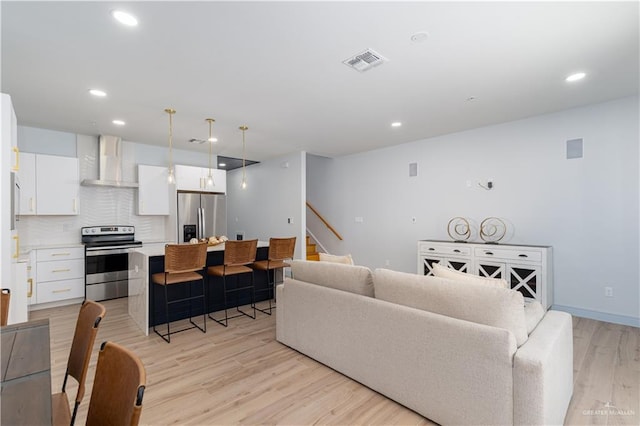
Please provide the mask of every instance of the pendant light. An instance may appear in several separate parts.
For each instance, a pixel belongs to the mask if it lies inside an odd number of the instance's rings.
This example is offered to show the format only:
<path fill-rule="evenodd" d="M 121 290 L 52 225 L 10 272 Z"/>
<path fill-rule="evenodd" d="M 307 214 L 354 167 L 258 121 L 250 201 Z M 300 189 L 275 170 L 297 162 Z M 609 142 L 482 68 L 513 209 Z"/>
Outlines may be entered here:
<path fill-rule="evenodd" d="M 246 158 L 245 153 L 246 149 L 245 138 L 245 133 L 248 128 L 246 125 L 244 125 L 239 127 L 239 128 L 242 132 L 243 151 L 242 166 L 242 181 L 241 185 L 242 189 L 246 189 L 247 184 L 246 183 Z"/>
<path fill-rule="evenodd" d="M 167 108 L 164 110 L 169 116 L 169 134 L 168 138 L 169 148 L 169 160 L 168 183 L 171 184 L 175 184 L 175 177 L 173 165 L 172 152 L 172 145 L 173 127 L 172 118 L 174 113 L 175 115 L 176 110 L 171 108 Z"/>
<path fill-rule="evenodd" d="M 214 187 L 214 181 L 212 175 L 212 145 L 217 139 L 213 138 L 212 133 L 212 124 L 216 121 L 212 118 L 208 118 L 204 120 L 207 121 L 209 126 L 209 136 L 207 140 L 209 147 L 209 173 L 206 182 L 206 187 Z"/>

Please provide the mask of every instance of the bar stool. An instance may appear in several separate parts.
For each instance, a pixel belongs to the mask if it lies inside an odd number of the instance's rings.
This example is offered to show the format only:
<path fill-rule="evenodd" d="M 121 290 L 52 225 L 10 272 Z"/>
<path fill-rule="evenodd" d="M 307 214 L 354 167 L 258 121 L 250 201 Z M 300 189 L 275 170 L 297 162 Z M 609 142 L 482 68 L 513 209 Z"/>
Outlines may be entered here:
<path fill-rule="evenodd" d="M 165 305 L 165 310 L 167 329 L 167 334 L 162 334 L 156 330 L 155 311 L 155 302 L 153 308 L 153 330 L 168 343 L 170 343 L 170 335 L 195 328 L 206 334 L 206 304 L 204 284 L 204 276 L 197 271 L 203 271 L 206 263 L 207 247 L 207 243 L 201 243 L 197 244 L 167 244 L 165 247 L 165 271 L 153 274 L 151 278 L 153 283 L 164 287 Z M 192 326 L 171 333 L 170 328 L 169 306 L 181 302 L 189 302 L 189 321 Z M 191 312 L 191 301 L 196 299 L 202 299 L 203 313 L 203 327 L 198 326 L 192 319 Z M 168 291 L 169 286 L 183 283 L 189 283 L 188 288 L 188 296 L 177 299 L 169 300 Z M 202 293 L 192 296 L 191 283 L 200 280 L 202 283 Z"/>
<path fill-rule="evenodd" d="M 1 298 L 0 321 L 0 326 L 4 326 L 7 325 L 8 319 L 10 301 L 11 295 L 11 291 L 7 288 L 2 288 L 1 291 Z"/>
<path fill-rule="evenodd" d="M 209 315 L 209 318 L 226 327 L 228 326 L 228 320 L 234 318 L 239 317 L 243 315 L 253 319 L 256 319 L 254 294 L 253 270 L 247 266 L 255 261 L 258 239 L 252 240 L 230 241 L 225 241 L 224 259 L 222 265 L 210 266 L 207 270 L 208 275 L 223 278 L 223 292 L 225 317 L 224 321 L 216 319 Z M 251 307 L 253 310 L 253 316 L 241 310 L 237 304 L 239 300 L 236 303 L 236 309 L 240 315 L 229 317 L 227 311 L 227 293 L 237 293 L 244 290 L 250 290 L 251 300 Z M 238 276 L 235 288 L 228 288 L 226 278 L 228 276 L 244 274 L 246 273 L 251 274 L 251 280 L 249 285 L 240 286 L 240 277 Z"/>
<path fill-rule="evenodd" d="M 104 305 L 90 300 L 85 300 L 82 304 L 76 321 L 76 325 L 72 341 L 61 391 L 52 395 L 51 400 L 53 425 L 74 425 L 79 406 L 84 396 L 86 377 L 89 367 L 90 360 L 99 325 L 106 314 L 106 309 Z M 73 411 L 70 411 L 66 388 L 69 376 L 77 381 L 77 388 Z"/>
<path fill-rule="evenodd" d="M 266 272 L 267 276 L 267 288 L 258 290 L 258 292 L 269 291 L 269 309 L 265 309 L 255 308 L 258 310 L 270 316 L 273 308 L 274 310 L 276 305 L 272 305 L 271 301 L 274 297 L 274 293 L 276 276 L 275 270 L 292 266 L 284 261 L 287 260 L 292 260 L 294 256 L 296 237 L 289 238 L 270 238 L 269 243 L 268 259 L 253 262 L 251 266 L 254 270 L 261 270 Z M 269 280 L 270 271 L 273 271 L 273 281 Z"/>

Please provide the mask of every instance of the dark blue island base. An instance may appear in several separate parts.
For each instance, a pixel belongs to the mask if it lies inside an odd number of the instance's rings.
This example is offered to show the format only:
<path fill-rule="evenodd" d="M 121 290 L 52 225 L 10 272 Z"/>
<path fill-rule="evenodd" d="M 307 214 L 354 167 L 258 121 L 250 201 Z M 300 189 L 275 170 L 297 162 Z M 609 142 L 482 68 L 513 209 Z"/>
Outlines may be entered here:
<path fill-rule="evenodd" d="M 171 305 L 169 316 L 171 322 L 192 317 L 202 316 L 205 312 L 210 313 L 213 318 L 224 318 L 224 307 L 223 282 L 222 278 L 207 275 L 206 269 L 201 272 L 205 281 L 205 294 L 206 306 L 203 306 L 202 299 L 187 301 Z M 164 289 L 159 285 L 153 283 L 151 279 L 152 274 L 164 271 L 164 256 L 150 256 L 149 261 L 149 327 L 166 323 Z M 265 271 L 253 271 L 255 302 L 266 301 L 273 297 L 273 292 L 268 290 L 268 282 L 273 280 L 273 271 L 269 272 L 269 278 Z M 170 300 L 185 298 L 202 294 L 202 287 L 200 281 L 190 283 L 169 285 L 167 289 Z M 251 289 L 227 294 L 227 309 L 251 304 Z M 247 286 L 252 278 L 250 274 L 239 275 L 227 277 L 227 290 Z M 208 251 L 206 266 L 223 265 L 224 250 Z M 256 260 L 266 260 L 268 256 L 268 247 L 258 247 L 257 251 Z M 193 318 L 196 322 L 202 318 Z"/>

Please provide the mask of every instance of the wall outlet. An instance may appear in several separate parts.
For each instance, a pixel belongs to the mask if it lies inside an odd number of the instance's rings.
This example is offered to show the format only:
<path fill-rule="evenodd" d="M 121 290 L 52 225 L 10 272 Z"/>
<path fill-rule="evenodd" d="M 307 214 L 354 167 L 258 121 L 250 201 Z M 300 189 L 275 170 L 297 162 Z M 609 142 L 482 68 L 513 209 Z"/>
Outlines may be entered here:
<path fill-rule="evenodd" d="M 390 261 L 391 260 L 387 259 L 385 261 L 385 266 L 388 266 L 386 267 L 390 266 Z"/>
<path fill-rule="evenodd" d="M 355 222 L 358 223 L 363 223 L 363 217 L 355 217 Z"/>
<path fill-rule="evenodd" d="M 613 287 L 610 287 L 608 286 L 604 288 L 605 290 L 605 297 L 613 297 Z"/>
<path fill-rule="evenodd" d="M 294 222 L 293 223 L 293 218 L 287 218 L 287 223 L 289 224 L 293 224 Z"/>

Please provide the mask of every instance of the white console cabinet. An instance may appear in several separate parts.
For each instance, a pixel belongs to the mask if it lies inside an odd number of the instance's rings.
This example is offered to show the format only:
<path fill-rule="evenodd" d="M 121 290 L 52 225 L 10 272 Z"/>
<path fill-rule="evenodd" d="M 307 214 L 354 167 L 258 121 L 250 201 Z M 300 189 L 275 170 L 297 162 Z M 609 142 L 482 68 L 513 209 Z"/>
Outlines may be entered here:
<path fill-rule="evenodd" d="M 432 275 L 433 264 L 438 263 L 459 271 L 487 277 L 504 279 L 509 283 L 511 288 L 521 292 L 525 298 L 538 300 L 547 310 L 553 303 L 552 246 L 536 246 L 472 243 L 464 243 L 428 240 L 418 241 L 418 274 L 425 275 Z"/>

